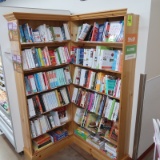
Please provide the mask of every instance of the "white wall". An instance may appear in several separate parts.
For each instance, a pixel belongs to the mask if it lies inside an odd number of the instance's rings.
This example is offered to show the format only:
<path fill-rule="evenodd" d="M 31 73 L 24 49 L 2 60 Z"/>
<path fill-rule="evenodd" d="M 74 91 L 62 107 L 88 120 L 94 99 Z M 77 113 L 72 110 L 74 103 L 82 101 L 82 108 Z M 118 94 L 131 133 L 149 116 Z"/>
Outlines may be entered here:
<path fill-rule="evenodd" d="M 159 64 L 160 57 L 160 53 L 159 49 L 160 45 L 160 31 L 159 33 L 160 27 L 160 20 L 157 15 L 160 15 L 160 9 L 159 11 L 160 1 L 158 0 L 152 0 L 151 7 L 150 24 L 148 42 L 147 49 L 146 66 L 145 71 L 147 75 L 147 79 L 146 86 L 144 101 L 142 119 L 142 125 L 141 132 L 138 155 L 140 156 L 153 142 L 153 137 L 154 131 L 153 127 L 152 118 L 159 118 L 160 120 L 160 84 L 160 62 Z"/>
<path fill-rule="evenodd" d="M 150 11 L 151 0 L 140 1 L 138 0 L 131 1 L 125 0 L 118 1 L 114 0 L 110 1 L 111 0 L 89 0 L 85 1 L 75 0 L 57 0 L 47 0 L 47 2 L 43 0 L 33 0 L 35 1 L 27 0 L 29 1 L 23 0 L 8 0 L 4 3 L 1 4 L 4 5 L 9 5 L 21 7 L 41 8 L 48 9 L 65 9 L 69 10 L 74 14 L 83 13 L 100 11 L 109 10 L 115 9 L 128 8 L 128 13 L 132 13 L 139 14 L 140 16 L 139 30 L 138 39 L 137 58 L 136 65 L 135 82 L 134 93 L 134 97 L 132 115 L 131 129 L 130 136 L 130 140 L 129 155 L 132 156 L 133 144 L 134 132 L 137 107 L 138 88 L 139 84 L 139 77 L 140 73 L 145 73 L 145 66 L 147 49 L 148 33 L 149 29 Z"/>
<path fill-rule="evenodd" d="M 11 113 L 12 116 L 14 133 L 16 141 L 16 146 L 17 146 L 16 150 L 19 152 L 21 152 L 23 148 L 24 144 L 23 143 L 22 133 L 20 116 L 19 111 L 18 99 L 16 90 L 14 72 L 13 67 L 11 59 L 11 55 L 3 53 L 6 51 L 10 51 L 10 44 L 8 36 L 8 33 L 7 22 L 3 16 L 5 14 L 13 12 L 29 12 L 34 13 L 32 12 L 38 13 L 42 13 L 59 14 L 63 14 L 70 15 L 70 12 L 66 10 L 50 10 L 30 9 L 18 8 L 4 7 L 0 7 L 0 23 L 1 21 L 0 30 L 0 43 L 2 51 L 2 55 L 4 68 L 6 79 L 6 84 L 8 92 L 9 101 Z"/>

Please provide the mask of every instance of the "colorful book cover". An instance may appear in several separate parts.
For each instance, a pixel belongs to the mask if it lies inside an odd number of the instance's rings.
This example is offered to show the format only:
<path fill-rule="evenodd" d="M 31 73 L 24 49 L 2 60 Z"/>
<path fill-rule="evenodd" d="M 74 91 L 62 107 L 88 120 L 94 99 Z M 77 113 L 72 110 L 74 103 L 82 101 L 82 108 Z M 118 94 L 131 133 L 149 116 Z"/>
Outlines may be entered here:
<path fill-rule="evenodd" d="M 96 22 L 94 22 L 94 24 L 92 34 L 91 41 L 96 41 L 98 36 L 99 24 Z"/>

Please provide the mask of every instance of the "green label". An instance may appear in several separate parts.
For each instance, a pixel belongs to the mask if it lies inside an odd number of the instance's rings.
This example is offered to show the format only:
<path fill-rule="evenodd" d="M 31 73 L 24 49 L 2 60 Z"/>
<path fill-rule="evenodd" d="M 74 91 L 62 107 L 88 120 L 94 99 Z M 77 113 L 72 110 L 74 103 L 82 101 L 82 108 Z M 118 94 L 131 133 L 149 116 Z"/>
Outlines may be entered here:
<path fill-rule="evenodd" d="M 126 46 L 126 55 L 131 54 L 136 54 L 137 46 L 138 45 L 132 45 L 130 46 Z"/>
<path fill-rule="evenodd" d="M 128 15 L 127 22 L 127 26 L 132 26 L 132 15 Z"/>
<path fill-rule="evenodd" d="M 125 60 L 127 60 L 131 59 L 136 58 L 137 45 L 128 45 L 130 46 L 126 46 L 125 52 L 126 50 L 125 55 Z"/>

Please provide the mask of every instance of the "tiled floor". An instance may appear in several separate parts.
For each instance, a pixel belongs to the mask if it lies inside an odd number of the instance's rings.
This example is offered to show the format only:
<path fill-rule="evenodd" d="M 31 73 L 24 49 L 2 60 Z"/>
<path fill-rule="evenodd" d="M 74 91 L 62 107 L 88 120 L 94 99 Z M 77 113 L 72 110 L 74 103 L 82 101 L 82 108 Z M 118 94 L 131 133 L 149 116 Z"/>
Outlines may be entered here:
<path fill-rule="evenodd" d="M 86 152 L 77 146 L 73 144 L 61 150 L 55 154 L 50 157 L 44 160 L 97 160 L 90 155 Z M 25 160 L 24 155 L 22 154 L 17 154 L 14 149 L 12 145 L 8 142 L 7 138 L 3 135 L 1 135 L 0 138 L 0 160 Z"/>

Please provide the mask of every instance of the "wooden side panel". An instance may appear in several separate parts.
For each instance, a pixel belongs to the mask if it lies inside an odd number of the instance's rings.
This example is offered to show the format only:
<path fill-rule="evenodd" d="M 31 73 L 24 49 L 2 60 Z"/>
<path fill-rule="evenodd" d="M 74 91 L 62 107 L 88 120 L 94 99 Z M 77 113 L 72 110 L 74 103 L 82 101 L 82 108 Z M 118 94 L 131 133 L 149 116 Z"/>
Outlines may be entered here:
<path fill-rule="evenodd" d="M 25 87 L 24 81 L 24 77 L 22 69 L 20 72 L 15 71 L 15 76 L 17 92 L 18 96 L 18 100 L 21 117 L 23 134 L 24 145 L 28 151 L 28 152 L 32 154 L 32 145 L 31 141 L 30 126 L 29 128 L 30 124 L 28 118 L 28 112 L 27 107 L 26 96 L 24 85 Z M 19 39 L 19 34 L 18 36 L 18 40 L 14 41 L 11 41 L 11 50 L 12 54 L 19 55 L 21 56 L 21 49 Z M 16 20 L 12 21 L 9 21 L 17 24 L 18 27 L 18 21 Z"/>
<path fill-rule="evenodd" d="M 123 47 L 123 51 L 124 55 L 123 60 L 124 58 L 123 65 L 122 77 L 121 96 L 121 107 L 119 115 L 120 115 L 119 124 L 119 128 L 120 132 L 119 136 L 119 140 L 118 145 L 119 143 L 118 152 L 118 159 L 122 159 L 122 157 L 128 153 L 129 143 L 130 130 L 131 120 L 132 107 L 133 99 L 134 80 L 135 68 L 135 64 L 136 60 L 135 58 L 127 59 L 125 60 L 127 53 L 126 51 L 127 47 L 128 46 L 137 45 L 137 41 L 136 41 L 133 43 L 128 42 L 128 41 L 132 40 L 127 38 L 128 36 L 128 35 L 133 38 L 132 36 L 135 35 L 137 35 L 138 31 L 138 24 L 139 16 L 132 14 L 131 15 L 132 19 L 130 24 L 128 21 L 128 15 L 125 16 L 125 35 L 124 39 L 125 39 Z"/>

